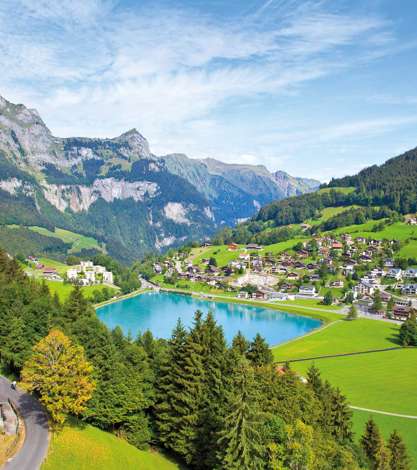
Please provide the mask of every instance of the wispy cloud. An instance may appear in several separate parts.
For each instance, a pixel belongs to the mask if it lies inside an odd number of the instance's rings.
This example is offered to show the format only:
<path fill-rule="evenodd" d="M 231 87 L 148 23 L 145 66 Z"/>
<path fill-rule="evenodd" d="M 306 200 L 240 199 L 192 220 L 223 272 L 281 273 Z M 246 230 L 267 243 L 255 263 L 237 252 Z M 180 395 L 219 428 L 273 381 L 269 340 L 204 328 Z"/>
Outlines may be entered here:
<path fill-rule="evenodd" d="M 358 62 L 382 56 L 397 44 L 390 23 L 377 16 L 365 16 L 332 8 L 332 2 L 273 0 L 259 3 L 252 13 L 216 16 L 182 6 L 171 10 L 154 3 L 134 8 L 116 0 L 74 0 L 70 2 L 57 2 L 53 0 L 3 0 L 0 5 L 0 55 L 3 69 L 0 78 L 0 93 L 38 108 L 56 134 L 67 135 L 78 134 L 112 136 L 131 127 L 138 127 L 149 137 L 159 151 L 180 151 L 184 148 L 199 156 L 212 150 L 211 140 L 224 136 L 216 114 L 219 108 L 228 105 L 233 109 L 233 102 L 286 93 L 314 80 L 354 67 Z M 328 137 L 346 135 L 357 130 L 342 126 L 326 133 Z M 194 127 L 198 141 L 185 134 Z M 284 139 L 298 138 L 293 130 Z"/>

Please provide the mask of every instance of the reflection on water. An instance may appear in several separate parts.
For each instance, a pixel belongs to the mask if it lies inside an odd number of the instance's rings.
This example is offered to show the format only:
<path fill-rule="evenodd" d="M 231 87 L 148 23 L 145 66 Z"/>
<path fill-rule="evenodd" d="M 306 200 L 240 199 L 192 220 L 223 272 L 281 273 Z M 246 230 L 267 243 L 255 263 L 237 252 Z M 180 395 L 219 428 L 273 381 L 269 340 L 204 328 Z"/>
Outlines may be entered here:
<path fill-rule="evenodd" d="M 130 331 L 134 336 L 149 329 L 156 337 L 169 339 L 179 317 L 185 326 L 190 327 L 193 321 L 194 311 L 199 310 L 205 313 L 212 310 L 218 323 L 223 327 L 226 339 L 230 342 L 234 335 L 240 330 L 250 340 L 259 332 L 270 344 L 274 345 L 304 334 L 321 325 L 320 321 L 313 319 L 255 306 L 232 303 L 223 303 L 197 299 L 190 296 L 170 293 L 147 293 L 104 306 L 97 310 L 98 317 L 111 329 L 119 325 L 126 334 Z"/>

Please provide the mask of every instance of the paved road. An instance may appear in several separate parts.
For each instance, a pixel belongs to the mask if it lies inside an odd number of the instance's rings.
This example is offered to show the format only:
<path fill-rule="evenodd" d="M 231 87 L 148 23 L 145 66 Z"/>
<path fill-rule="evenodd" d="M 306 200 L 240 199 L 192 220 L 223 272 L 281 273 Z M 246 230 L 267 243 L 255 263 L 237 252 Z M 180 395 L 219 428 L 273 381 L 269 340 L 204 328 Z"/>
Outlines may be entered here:
<path fill-rule="evenodd" d="M 3 467 L 4 470 L 38 470 L 46 454 L 48 446 L 48 420 L 47 415 L 37 400 L 29 394 L 18 390 L 15 391 L 11 389 L 10 381 L 3 377 L 0 377 L 0 400 L 3 401 L 10 399 L 17 408 L 24 420 L 26 435 L 24 443 L 19 452 L 7 463 Z"/>

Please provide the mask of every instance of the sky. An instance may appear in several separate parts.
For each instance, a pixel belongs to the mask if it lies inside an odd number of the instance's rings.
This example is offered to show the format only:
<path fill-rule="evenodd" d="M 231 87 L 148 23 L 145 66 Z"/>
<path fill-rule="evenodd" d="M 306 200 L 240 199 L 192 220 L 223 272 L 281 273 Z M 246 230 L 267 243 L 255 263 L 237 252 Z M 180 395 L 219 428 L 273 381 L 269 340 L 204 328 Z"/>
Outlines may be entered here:
<path fill-rule="evenodd" d="M 272 171 L 283 170 L 295 176 L 314 177 L 322 181 L 356 172 L 366 166 L 380 163 L 417 145 L 417 4 L 411 0 L 330 0 L 301 1 L 291 0 L 118 0 L 0 0 L 0 95 L 13 102 L 37 109 L 55 136 L 114 137 L 135 127 L 149 140 L 155 154 L 184 153 L 193 158 L 213 157 L 226 162 L 262 164 Z"/>

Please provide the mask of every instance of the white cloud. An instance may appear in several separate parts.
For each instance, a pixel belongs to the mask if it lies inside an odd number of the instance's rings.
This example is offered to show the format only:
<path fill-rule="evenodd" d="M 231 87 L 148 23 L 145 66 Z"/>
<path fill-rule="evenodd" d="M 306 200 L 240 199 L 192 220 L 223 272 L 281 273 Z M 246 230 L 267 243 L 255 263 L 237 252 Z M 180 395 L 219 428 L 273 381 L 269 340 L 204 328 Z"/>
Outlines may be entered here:
<path fill-rule="evenodd" d="M 304 2 L 273 0 L 265 2 L 252 14 L 245 17 L 219 18 L 183 7 L 170 10 L 147 6 L 126 9 L 121 2 L 106 0 L 74 0 L 70 3 L 50 0 L 3 0 L 0 6 L 0 54 L 3 64 L 0 79 L 0 94 L 37 108 L 55 134 L 65 136 L 72 135 L 113 136 L 133 127 L 139 128 L 149 139 L 156 152 L 187 151 L 196 156 L 211 155 L 251 162 L 263 162 L 274 169 L 304 143 L 317 142 L 317 134 L 291 129 L 286 133 L 256 136 L 240 135 L 241 130 L 229 128 L 235 135 L 227 135 L 219 120 L 218 110 L 222 107 L 233 110 L 233 102 L 285 94 L 308 82 L 341 70 L 346 70 L 373 54 L 379 57 L 396 44 L 389 24 L 377 17 L 334 12 L 327 2 Z M 378 132 L 390 126 L 389 122 L 359 122 L 319 130 L 319 142 L 330 141 L 344 136 Z M 225 142 L 239 143 L 233 153 Z"/>

